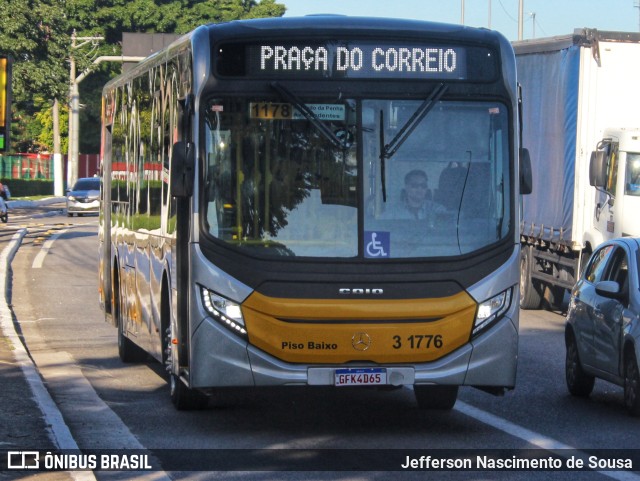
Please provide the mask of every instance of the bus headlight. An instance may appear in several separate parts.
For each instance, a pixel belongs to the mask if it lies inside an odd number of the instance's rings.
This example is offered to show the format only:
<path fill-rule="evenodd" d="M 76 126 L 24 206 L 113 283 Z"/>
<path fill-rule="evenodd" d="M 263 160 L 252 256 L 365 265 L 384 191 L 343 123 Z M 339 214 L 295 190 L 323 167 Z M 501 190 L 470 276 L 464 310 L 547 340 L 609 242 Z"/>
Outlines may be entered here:
<path fill-rule="evenodd" d="M 510 307 L 512 295 L 512 288 L 510 288 L 497 295 L 479 304 L 478 307 L 472 333 L 472 337 L 476 336 L 482 331 L 489 327 L 503 315 Z"/>
<path fill-rule="evenodd" d="M 201 286 L 201 291 L 203 304 L 206 310 L 213 318 L 236 334 L 246 336 L 247 333 L 240 305 L 225 298 Z"/>

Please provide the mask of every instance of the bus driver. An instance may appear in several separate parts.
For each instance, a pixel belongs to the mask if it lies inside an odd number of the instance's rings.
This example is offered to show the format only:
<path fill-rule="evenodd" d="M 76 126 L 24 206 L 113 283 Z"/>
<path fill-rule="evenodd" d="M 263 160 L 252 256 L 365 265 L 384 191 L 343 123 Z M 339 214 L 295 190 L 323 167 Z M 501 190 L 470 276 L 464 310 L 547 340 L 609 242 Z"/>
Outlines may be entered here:
<path fill-rule="evenodd" d="M 431 192 L 428 187 L 428 175 L 422 170 L 416 169 L 407 173 L 404 180 L 404 187 L 401 193 L 401 204 L 392 210 L 391 217 L 395 219 L 406 219 L 427 220 L 432 221 L 437 213 L 441 213 L 445 211 L 445 207 L 431 200 Z"/>

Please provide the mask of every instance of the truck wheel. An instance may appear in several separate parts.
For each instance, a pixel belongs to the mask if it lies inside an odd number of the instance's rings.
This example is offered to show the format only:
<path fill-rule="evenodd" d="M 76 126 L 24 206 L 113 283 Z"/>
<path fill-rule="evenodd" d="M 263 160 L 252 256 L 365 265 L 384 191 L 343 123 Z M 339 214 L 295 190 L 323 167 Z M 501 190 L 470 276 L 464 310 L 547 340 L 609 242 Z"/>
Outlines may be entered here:
<path fill-rule="evenodd" d="M 640 375 L 636 358 L 633 352 L 629 352 L 625 357 L 624 378 L 624 400 L 625 406 L 630 415 L 637 417 L 640 416 Z"/>
<path fill-rule="evenodd" d="M 573 332 L 568 332 L 566 340 L 566 351 L 565 374 L 567 386 L 569 391 L 573 396 L 582 397 L 588 397 L 593 390 L 595 379 L 594 377 L 585 373 L 580 362 L 577 344 Z"/>
<path fill-rule="evenodd" d="M 520 307 L 523 309 L 540 309 L 542 304 L 542 287 L 540 283 L 531 279 L 531 265 L 532 261 L 531 250 L 530 246 L 523 246 L 521 250 L 520 269 L 521 267 L 520 278 Z"/>
<path fill-rule="evenodd" d="M 450 410 L 453 408 L 457 399 L 458 390 L 458 386 L 440 385 L 414 385 L 414 392 L 419 409 L 427 409 Z"/>
<path fill-rule="evenodd" d="M 544 300 L 550 310 L 562 310 L 564 306 L 565 289 L 559 286 L 547 285 L 544 294 Z"/>

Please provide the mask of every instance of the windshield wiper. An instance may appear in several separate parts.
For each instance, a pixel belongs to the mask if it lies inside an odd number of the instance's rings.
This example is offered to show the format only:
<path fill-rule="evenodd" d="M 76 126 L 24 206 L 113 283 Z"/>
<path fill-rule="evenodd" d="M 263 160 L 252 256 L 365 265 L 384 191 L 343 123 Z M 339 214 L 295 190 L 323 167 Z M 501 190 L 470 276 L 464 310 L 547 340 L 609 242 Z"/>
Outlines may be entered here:
<path fill-rule="evenodd" d="M 386 160 L 392 157 L 409 137 L 420 123 L 445 93 L 448 87 L 443 83 L 440 83 L 417 109 L 391 141 L 386 145 L 384 141 L 384 118 L 383 111 L 380 112 L 380 162 L 383 202 L 386 202 Z"/>
<path fill-rule="evenodd" d="M 380 169 L 381 187 L 382 199 L 386 204 L 386 148 L 384 136 L 384 111 L 380 109 L 380 121 L 379 140 L 380 162 Z"/>
<path fill-rule="evenodd" d="M 440 83 L 427 99 L 424 101 L 407 121 L 396 135 L 389 143 L 385 145 L 383 154 L 387 160 L 389 159 L 394 155 L 415 129 L 443 95 L 447 89 L 446 85 L 444 83 Z"/>
<path fill-rule="evenodd" d="M 313 111 L 298 98 L 295 94 L 285 87 L 277 82 L 274 81 L 269 85 L 275 90 L 285 99 L 290 103 L 294 105 L 297 110 L 322 134 L 336 147 L 345 150 L 349 148 L 348 142 L 342 140 L 334 134 L 334 132 L 321 121 Z"/>

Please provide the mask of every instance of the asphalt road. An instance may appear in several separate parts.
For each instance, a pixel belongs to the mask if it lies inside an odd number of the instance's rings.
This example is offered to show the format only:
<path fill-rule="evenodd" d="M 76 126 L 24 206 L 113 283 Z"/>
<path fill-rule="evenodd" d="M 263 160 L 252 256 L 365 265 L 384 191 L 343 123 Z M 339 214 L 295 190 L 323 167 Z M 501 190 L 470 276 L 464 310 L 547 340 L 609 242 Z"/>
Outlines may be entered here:
<path fill-rule="evenodd" d="M 81 449 L 151 449 L 162 455 L 177 453 L 183 457 L 225 455 L 224 461 L 254 467 L 256 450 L 269 450 L 270 469 L 255 471 L 221 470 L 189 471 L 184 468 L 153 472 L 151 479 L 336 479 L 345 480 L 424 479 L 435 473 L 399 471 L 363 470 L 362 463 L 376 463 L 416 453 L 457 453 L 461 457 L 490 448 L 525 457 L 542 450 L 580 456 L 608 448 L 608 456 L 625 456 L 640 447 L 640 420 L 628 417 L 622 403 L 622 389 L 598 380 L 590 400 L 575 399 L 568 395 L 564 382 L 563 313 L 530 310 L 522 313 L 517 389 L 500 398 L 469 388 L 462 388 L 455 408 L 449 413 L 418 410 L 411 389 L 379 390 L 284 388 L 223 392 L 216 405 L 204 411 L 178 412 L 172 406 L 163 369 L 158 363 L 122 364 L 117 357 L 116 330 L 105 322 L 97 303 L 97 217 L 69 218 L 57 215 L 36 220 L 25 236 L 12 264 L 11 303 L 32 356 L 71 435 Z M 576 473 L 565 469 L 557 471 L 524 470 L 438 471 L 436 479 L 617 479 L 640 480 L 638 473 L 597 469 Z M 307 456 L 310 467 L 318 454 L 336 448 L 335 471 L 291 471 L 292 459 L 271 454 Z M 97 479 L 112 479 L 119 474 L 96 471 Z M 121 479 L 134 479 L 133 473 L 120 473 Z M 191 470 L 200 465 L 198 459 L 190 459 Z M 37 423 L 27 429 L 41 429 Z M 150 475 L 136 472 L 138 478 Z M 24 411 L 36 409 L 30 404 Z"/>

